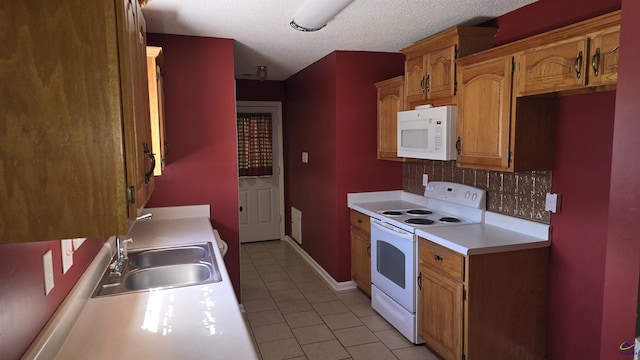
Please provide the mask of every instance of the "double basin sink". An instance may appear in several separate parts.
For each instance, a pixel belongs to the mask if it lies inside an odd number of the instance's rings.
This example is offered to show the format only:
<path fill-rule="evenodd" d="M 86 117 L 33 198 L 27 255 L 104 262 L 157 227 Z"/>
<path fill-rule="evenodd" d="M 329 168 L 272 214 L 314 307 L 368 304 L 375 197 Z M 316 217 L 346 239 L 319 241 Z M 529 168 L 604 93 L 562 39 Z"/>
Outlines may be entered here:
<path fill-rule="evenodd" d="M 93 293 L 93 297 L 107 296 L 156 289 L 162 289 L 206 284 L 222 281 L 212 246 L 212 242 L 207 243 L 172 247 L 167 247 L 130 252 L 127 260 L 120 274 L 113 274 L 110 269 L 106 270 L 99 284 Z"/>

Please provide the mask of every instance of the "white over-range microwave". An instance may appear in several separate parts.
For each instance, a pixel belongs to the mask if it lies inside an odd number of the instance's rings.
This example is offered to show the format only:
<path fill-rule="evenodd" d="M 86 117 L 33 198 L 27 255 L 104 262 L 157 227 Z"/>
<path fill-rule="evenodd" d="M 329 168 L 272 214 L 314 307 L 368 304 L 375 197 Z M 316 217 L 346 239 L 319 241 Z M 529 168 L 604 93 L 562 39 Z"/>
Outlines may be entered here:
<path fill-rule="evenodd" d="M 448 106 L 432 107 L 426 105 L 424 106 L 419 106 L 414 110 L 404 111 L 398 112 L 398 121 L 397 142 L 398 146 L 397 153 L 399 157 L 414 158 L 436 160 L 456 160 L 456 106 Z"/>

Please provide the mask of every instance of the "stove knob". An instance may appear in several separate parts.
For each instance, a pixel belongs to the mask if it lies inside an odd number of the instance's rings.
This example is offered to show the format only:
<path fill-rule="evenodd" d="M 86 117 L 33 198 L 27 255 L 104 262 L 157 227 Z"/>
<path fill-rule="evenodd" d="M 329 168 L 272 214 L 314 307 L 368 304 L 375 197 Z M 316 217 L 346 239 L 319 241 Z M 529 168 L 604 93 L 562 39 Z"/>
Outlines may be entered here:
<path fill-rule="evenodd" d="M 478 196 L 477 193 L 474 193 L 471 198 L 474 202 L 476 200 Z"/>
<path fill-rule="evenodd" d="M 435 185 L 429 185 L 429 186 L 428 190 L 432 192 L 435 191 Z"/>
<path fill-rule="evenodd" d="M 468 190 L 465 194 L 465 199 L 468 199 L 471 195 L 471 194 Z"/>

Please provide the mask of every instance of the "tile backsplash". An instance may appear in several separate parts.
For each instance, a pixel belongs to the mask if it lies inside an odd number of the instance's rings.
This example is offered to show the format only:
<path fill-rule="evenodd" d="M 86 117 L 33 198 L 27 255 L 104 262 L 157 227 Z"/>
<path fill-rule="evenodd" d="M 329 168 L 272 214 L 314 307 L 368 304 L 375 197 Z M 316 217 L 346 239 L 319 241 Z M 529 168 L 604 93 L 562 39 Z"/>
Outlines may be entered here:
<path fill-rule="evenodd" d="M 413 160 L 403 164 L 403 190 L 412 193 L 423 195 L 424 191 L 422 184 L 422 174 L 428 174 L 430 181 L 447 181 L 466 184 L 487 190 L 487 210 L 494 212 L 547 224 L 550 224 L 550 213 L 544 210 L 545 197 L 547 192 L 551 192 L 551 171 L 540 171 L 512 173 L 471 169 L 456 168 L 455 161 Z"/>

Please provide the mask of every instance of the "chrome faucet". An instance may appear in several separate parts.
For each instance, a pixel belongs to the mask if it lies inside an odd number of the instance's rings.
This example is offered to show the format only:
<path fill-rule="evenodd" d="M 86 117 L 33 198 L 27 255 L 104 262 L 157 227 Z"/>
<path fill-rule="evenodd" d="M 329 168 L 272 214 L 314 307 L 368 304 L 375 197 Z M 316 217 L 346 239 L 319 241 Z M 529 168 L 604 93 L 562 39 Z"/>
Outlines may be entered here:
<path fill-rule="evenodd" d="M 110 265 L 110 274 L 116 276 L 121 276 L 127 260 L 128 260 L 128 244 L 133 242 L 132 238 L 121 241 L 120 235 L 116 235 L 116 257 Z"/>
<path fill-rule="evenodd" d="M 115 240 L 116 244 L 116 257 L 110 265 L 110 274 L 116 276 L 121 276 L 125 265 L 128 259 L 128 244 L 133 243 L 133 239 L 130 238 L 122 241 L 120 238 L 120 235 L 117 235 Z M 153 215 L 152 213 L 147 213 L 136 218 L 135 222 L 152 219 Z"/>

